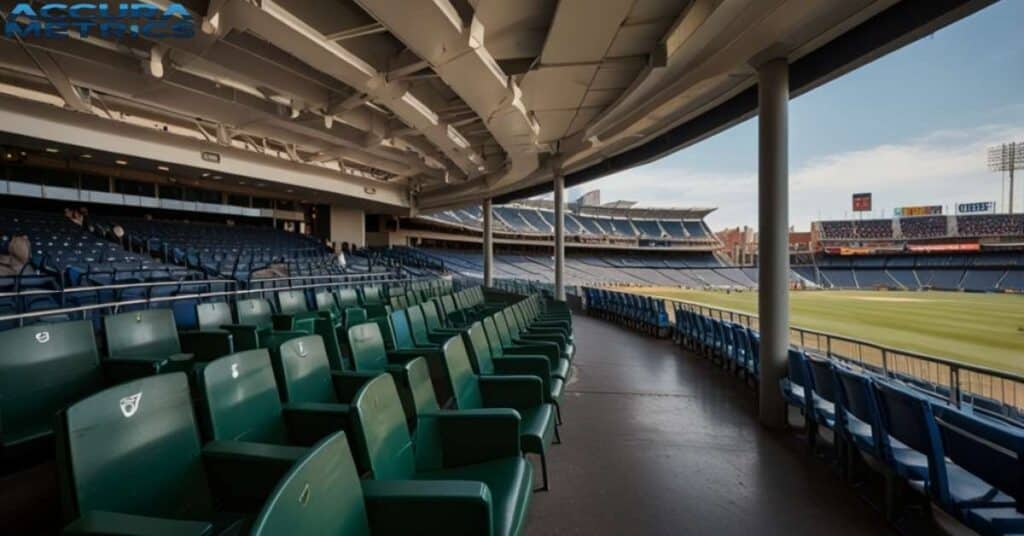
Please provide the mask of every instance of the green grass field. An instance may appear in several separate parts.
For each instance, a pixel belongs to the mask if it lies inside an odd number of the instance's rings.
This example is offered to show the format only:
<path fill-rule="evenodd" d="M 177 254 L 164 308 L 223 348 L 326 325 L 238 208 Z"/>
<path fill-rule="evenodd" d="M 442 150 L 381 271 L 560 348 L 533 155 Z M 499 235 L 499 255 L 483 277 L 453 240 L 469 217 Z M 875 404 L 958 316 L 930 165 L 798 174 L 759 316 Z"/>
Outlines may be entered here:
<path fill-rule="evenodd" d="M 890 347 L 923 353 L 1024 375 L 1024 295 L 941 292 L 874 291 L 791 291 L 791 325 L 799 327 L 848 336 Z M 701 303 L 712 306 L 757 314 L 757 292 L 730 293 L 653 287 L 625 289 L 645 294 Z"/>

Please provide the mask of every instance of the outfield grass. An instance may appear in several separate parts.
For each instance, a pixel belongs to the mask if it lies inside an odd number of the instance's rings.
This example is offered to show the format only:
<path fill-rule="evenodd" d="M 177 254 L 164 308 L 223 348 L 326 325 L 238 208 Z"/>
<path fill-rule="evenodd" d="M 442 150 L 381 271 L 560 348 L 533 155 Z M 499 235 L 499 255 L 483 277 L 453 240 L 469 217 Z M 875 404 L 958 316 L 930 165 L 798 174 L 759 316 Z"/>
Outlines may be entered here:
<path fill-rule="evenodd" d="M 1002 370 L 1024 375 L 1024 295 L 942 292 L 884 291 L 791 291 L 791 325 L 851 337 L 890 347 L 918 352 Z M 640 293 L 701 303 L 712 306 L 757 314 L 757 293 L 690 290 L 675 288 L 650 287 L 625 289 Z"/>

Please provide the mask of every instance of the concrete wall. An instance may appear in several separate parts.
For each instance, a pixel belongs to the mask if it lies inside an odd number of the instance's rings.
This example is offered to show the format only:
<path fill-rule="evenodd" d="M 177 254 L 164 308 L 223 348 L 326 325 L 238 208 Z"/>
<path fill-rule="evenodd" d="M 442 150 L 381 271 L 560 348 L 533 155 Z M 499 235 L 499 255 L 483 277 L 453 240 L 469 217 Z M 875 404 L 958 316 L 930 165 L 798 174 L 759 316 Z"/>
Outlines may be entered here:
<path fill-rule="evenodd" d="M 360 209 L 354 209 L 332 206 L 330 213 L 330 240 L 339 246 L 343 242 L 347 242 L 362 247 L 366 245 L 365 230 L 365 212 Z"/>

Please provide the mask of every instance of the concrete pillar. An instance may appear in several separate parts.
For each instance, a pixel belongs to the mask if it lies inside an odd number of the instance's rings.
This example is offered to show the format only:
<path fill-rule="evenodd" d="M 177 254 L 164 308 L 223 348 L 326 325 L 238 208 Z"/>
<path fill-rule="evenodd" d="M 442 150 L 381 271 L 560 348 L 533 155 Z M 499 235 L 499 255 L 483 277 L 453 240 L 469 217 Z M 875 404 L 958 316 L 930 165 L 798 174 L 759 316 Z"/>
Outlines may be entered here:
<path fill-rule="evenodd" d="M 760 360 L 759 419 L 764 426 L 781 429 L 786 423 L 786 407 L 778 386 L 778 380 L 787 374 L 787 357 L 789 341 L 788 246 L 788 107 L 789 95 L 788 64 L 785 59 L 772 59 L 758 66 L 759 86 L 759 176 L 758 185 L 759 207 L 759 286 Z"/>
<path fill-rule="evenodd" d="M 484 287 L 493 287 L 493 215 L 492 200 L 488 198 L 483 201 L 482 213 L 483 211 L 483 243 Z"/>
<path fill-rule="evenodd" d="M 554 273 L 555 299 L 565 302 L 566 298 L 564 280 L 564 272 L 565 250 L 564 243 L 565 235 L 564 230 L 565 210 L 564 187 L 564 178 L 560 173 L 556 173 L 554 183 L 555 224 L 554 235 L 554 248 L 555 266 Z"/>

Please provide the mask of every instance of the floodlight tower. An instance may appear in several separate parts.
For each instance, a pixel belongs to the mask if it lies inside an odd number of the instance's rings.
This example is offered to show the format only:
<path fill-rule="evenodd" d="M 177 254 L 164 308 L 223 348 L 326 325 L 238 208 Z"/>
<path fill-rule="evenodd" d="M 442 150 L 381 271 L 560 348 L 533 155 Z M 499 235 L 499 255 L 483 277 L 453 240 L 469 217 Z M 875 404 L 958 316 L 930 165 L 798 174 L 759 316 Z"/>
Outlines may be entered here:
<path fill-rule="evenodd" d="M 1009 172 L 1009 200 L 1008 211 L 1011 215 L 1014 211 L 1014 173 L 1016 169 L 1024 169 L 1024 142 L 1012 142 L 1002 144 L 997 146 L 990 147 L 988 151 L 988 165 L 990 170 L 996 172 Z"/>

